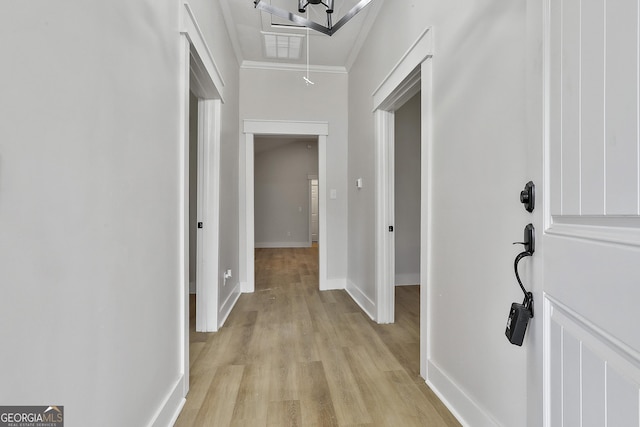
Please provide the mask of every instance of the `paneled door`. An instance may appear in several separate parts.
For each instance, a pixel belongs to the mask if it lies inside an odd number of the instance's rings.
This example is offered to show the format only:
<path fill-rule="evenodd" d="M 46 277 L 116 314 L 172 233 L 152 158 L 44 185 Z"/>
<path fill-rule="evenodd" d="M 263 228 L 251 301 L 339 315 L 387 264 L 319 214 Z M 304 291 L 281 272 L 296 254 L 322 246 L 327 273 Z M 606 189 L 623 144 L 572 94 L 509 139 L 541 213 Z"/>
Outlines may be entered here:
<path fill-rule="evenodd" d="M 548 132 L 545 153 L 547 202 L 546 221 L 542 244 L 544 311 L 541 303 L 536 306 L 544 316 L 545 366 L 545 424 L 552 426 L 640 426 L 640 228 L 639 69 L 639 0 L 549 0 L 548 4 L 547 49 L 546 61 L 548 74 L 546 81 Z"/>

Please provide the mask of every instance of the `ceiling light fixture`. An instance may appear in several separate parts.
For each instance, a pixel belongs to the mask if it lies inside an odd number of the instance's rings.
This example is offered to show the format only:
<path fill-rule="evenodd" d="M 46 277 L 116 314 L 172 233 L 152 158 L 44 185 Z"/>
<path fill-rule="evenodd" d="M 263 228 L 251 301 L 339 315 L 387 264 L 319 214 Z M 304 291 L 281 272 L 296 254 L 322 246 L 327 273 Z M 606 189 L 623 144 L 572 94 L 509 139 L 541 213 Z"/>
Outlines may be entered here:
<path fill-rule="evenodd" d="M 327 25 L 325 26 L 296 14 L 274 6 L 266 2 L 266 0 L 254 0 L 254 6 L 259 9 L 288 20 L 296 24 L 310 28 L 322 33 L 330 36 L 338 30 L 355 15 L 373 0 L 361 0 L 350 10 L 334 25 L 332 22 L 332 15 L 334 11 L 334 0 L 298 0 L 298 13 L 305 13 L 308 5 L 322 5 L 326 8 L 327 20 Z"/>

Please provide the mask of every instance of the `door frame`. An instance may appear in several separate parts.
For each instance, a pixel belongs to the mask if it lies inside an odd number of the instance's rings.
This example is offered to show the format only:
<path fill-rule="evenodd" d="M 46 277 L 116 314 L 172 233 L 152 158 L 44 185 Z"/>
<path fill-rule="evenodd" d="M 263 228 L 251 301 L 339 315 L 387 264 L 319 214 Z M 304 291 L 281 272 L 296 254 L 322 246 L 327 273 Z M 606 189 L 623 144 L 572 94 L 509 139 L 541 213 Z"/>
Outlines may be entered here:
<path fill-rule="evenodd" d="M 537 313 L 533 319 L 527 333 L 527 402 L 526 425 L 549 425 L 549 385 L 546 377 L 549 367 L 549 360 L 545 355 L 545 341 L 549 333 L 548 313 L 549 309 L 544 292 L 543 277 L 544 235 L 550 227 L 549 171 L 548 156 L 549 151 L 548 116 L 549 112 L 548 97 L 550 86 L 548 64 L 550 49 L 549 30 L 550 26 L 549 1 L 526 0 L 526 67 L 527 71 L 525 92 L 526 106 L 526 123 L 527 175 L 537 186 L 536 207 L 531 216 L 532 222 L 540 231 L 536 243 L 535 255 L 530 259 L 527 271 L 522 268 L 523 280 L 531 285 L 534 300 L 539 302 L 536 306 Z"/>
<path fill-rule="evenodd" d="M 308 175 L 307 178 L 308 182 L 309 196 L 309 227 L 308 225 L 309 231 L 309 246 L 311 247 L 313 243 L 312 210 L 313 212 L 313 180 L 318 180 L 318 175 Z M 319 220 L 319 211 L 318 212 L 318 222 Z M 319 201 L 319 192 L 318 194 L 318 203 Z M 319 181 L 318 183 L 318 191 L 319 189 Z M 319 209 L 319 205 L 318 208 Z"/>
<path fill-rule="evenodd" d="M 318 170 L 319 194 L 319 290 L 325 290 L 329 289 L 327 277 L 327 256 L 328 252 L 326 206 L 327 170 L 327 145 L 329 133 L 329 122 L 253 120 L 243 120 L 243 131 L 245 135 L 240 141 L 239 189 L 240 199 L 240 216 L 239 220 L 240 242 L 240 252 L 239 257 L 241 289 L 243 293 L 251 293 L 255 291 L 255 262 L 254 211 L 254 141 L 256 135 L 295 135 L 318 136 Z"/>
<path fill-rule="evenodd" d="M 198 235 L 197 264 L 199 270 L 196 284 L 197 292 L 201 295 L 206 295 L 201 306 L 197 307 L 196 316 L 200 318 L 200 326 L 217 330 L 217 290 L 218 262 L 204 262 L 204 259 L 218 260 L 219 181 L 221 105 L 224 101 L 224 82 L 188 2 L 183 1 L 180 8 L 181 22 L 180 36 L 179 101 L 179 200 L 178 215 L 180 227 L 178 231 L 179 251 L 179 278 L 181 314 L 180 319 L 180 355 L 182 371 L 183 397 L 187 394 L 189 387 L 189 175 L 189 98 L 191 90 L 198 98 L 198 161 L 202 166 L 199 171 L 198 182 L 198 220 L 211 225 L 202 236 Z"/>
<path fill-rule="evenodd" d="M 433 143 L 431 135 L 432 97 L 432 30 L 429 26 L 418 38 L 373 93 L 373 111 L 375 118 L 375 174 L 376 178 L 375 229 L 375 260 L 376 322 L 381 323 L 393 323 L 395 315 L 395 242 L 393 234 L 388 231 L 388 227 L 393 225 L 394 213 L 394 112 L 421 90 L 421 244 L 420 267 L 420 372 L 423 379 L 428 379 L 427 370 L 429 352 L 428 303 L 430 264 L 430 243 L 432 147 Z"/>

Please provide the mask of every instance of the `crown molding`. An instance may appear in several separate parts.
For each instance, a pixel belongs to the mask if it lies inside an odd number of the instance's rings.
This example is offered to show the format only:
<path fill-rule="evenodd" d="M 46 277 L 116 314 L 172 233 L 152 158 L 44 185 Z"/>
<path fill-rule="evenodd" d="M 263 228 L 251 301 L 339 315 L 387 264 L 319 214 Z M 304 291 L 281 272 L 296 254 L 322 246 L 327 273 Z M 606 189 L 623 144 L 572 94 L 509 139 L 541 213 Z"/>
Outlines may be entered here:
<path fill-rule="evenodd" d="M 244 60 L 241 65 L 240 69 L 260 69 L 267 70 L 290 71 L 307 71 L 307 66 L 304 64 L 278 63 L 274 62 L 268 62 L 250 61 Z M 324 73 L 347 74 L 347 70 L 346 67 L 340 66 L 332 66 L 310 65 L 309 70 L 316 73 Z"/>

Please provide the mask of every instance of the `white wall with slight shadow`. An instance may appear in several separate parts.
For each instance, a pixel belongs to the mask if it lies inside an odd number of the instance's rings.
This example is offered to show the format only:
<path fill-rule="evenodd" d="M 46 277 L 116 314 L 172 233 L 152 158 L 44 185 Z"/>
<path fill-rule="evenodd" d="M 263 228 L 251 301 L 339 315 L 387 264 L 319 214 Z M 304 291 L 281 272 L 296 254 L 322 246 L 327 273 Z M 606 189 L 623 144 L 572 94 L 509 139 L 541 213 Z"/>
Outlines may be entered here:
<path fill-rule="evenodd" d="M 256 247 L 310 247 L 309 237 L 310 213 L 309 175 L 318 175 L 318 149 L 317 138 L 307 139 L 278 137 L 274 138 L 256 137 L 254 144 L 254 195 L 255 199 L 254 232 Z"/>

